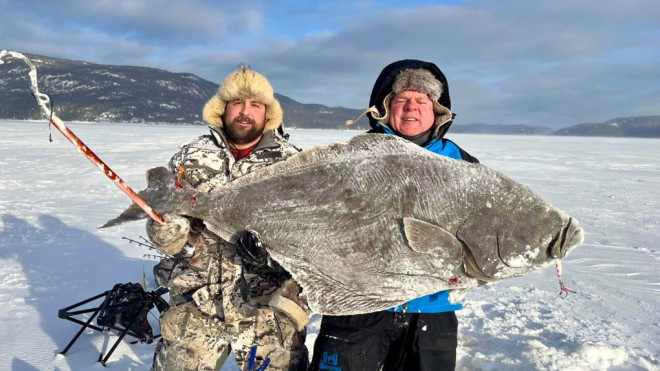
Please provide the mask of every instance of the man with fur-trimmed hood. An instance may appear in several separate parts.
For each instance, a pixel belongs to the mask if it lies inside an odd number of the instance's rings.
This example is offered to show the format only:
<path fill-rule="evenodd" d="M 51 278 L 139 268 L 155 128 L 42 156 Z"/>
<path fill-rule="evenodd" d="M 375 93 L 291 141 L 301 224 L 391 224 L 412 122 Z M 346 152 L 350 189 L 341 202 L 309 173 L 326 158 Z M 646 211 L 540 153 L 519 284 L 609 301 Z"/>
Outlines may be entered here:
<path fill-rule="evenodd" d="M 157 346 L 153 370 L 219 370 L 231 350 L 241 370 L 247 369 L 254 349 L 257 355 L 252 357 L 257 365 L 269 362 L 268 370 L 303 370 L 307 368 L 307 351 L 304 345 L 306 317 L 297 301 L 298 287 L 275 262 L 261 260 L 253 251 L 258 251 L 258 236 L 247 231 L 235 245 L 222 240 L 207 229 L 201 220 L 174 215 L 164 215 L 165 223 L 161 225 L 151 220 L 147 223 L 147 234 L 158 250 L 168 255 L 154 270 L 161 284 L 170 290 L 171 306 L 160 318 L 162 338 Z M 203 109 L 203 118 L 210 126 L 210 133 L 181 146 L 167 166 L 174 175 L 180 176 L 201 192 L 211 192 L 237 178 L 285 159 L 300 151 L 288 142 L 281 129 L 283 113 L 271 86 L 265 77 L 243 65 L 228 76 Z M 304 315 L 295 316 L 286 311 L 272 309 L 283 301 Z M 240 259 L 246 256 L 254 259 Z"/>
<path fill-rule="evenodd" d="M 323 316 L 320 331 L 314 347 L 314 357 L 311 363 L 311 370 L 331 369 L 344 371 L 359 370 L 451 370 L 455 368 L 457 340 L 457 318 L 454 311 L 462 308 L 461 303 L 455 302 L 447 290 L 415 299 L 391 309 L 379 312 L 356 315 L 338 316 Z M 474 162 L 478 161 L 444 136 L 454 119 L 446 77 L 434 63 L 408 59 L 392 63 L 383 69 L 373 87 L 368 109 L 364 113 L 370 113 L 371 133 L 399 136 L 417 144 L 434 153 L 456 159 Z"/>

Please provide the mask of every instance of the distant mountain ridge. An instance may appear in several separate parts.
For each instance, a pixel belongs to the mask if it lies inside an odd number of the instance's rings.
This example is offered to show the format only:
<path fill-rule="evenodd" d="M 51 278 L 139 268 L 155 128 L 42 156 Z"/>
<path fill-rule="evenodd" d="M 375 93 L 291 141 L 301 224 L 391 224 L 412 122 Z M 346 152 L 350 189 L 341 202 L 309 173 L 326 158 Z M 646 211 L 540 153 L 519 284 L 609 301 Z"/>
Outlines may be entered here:
<path fill-rule="evenodd" d="M 39 90 L 51 96 L 57 114 L 65 121 L 195 124 L 203 124 L 201 116 L 202 107 L 217 90 L 217 84 L 188 73 L 174 73 L 158 69 L 145 67 L 104 65 L 29 54 L 25 54 L 38 69 Z M 468 133 L 524 135 L 617 136 L 644 137 L 660 137 L 660 116 L 643 116 L 612 119 L 603 123 L 585 123 L 554 131 L 547 127 L 529 125 L 475 124 L 453 123 L 451 133 Z M 28 66 L 22 61 L 7 58 L 0 68 L 0 119 L 41 119 L 41 113 L 29 90 Z M 284 111 L 284 127 L 292 128 L 346 129 L 345 121 L 356 117 L 360 114 L 359 110 L 340 107 L 329 107 L 318 104 L 304 104 L 276 93 Z M 364 118 L 349 128 L 363 130 L 369 129 L 368 119 Z"/>
<path fill-rule="evenodd" d="M 363 119 L 349 127 L 345 125 L 346 121 L 354 119 L 362 112 L 359 110 L 340 107 L 329 107 L 318 104 L 304 104 L 282 95 L 275 93 L 276 98 L 278 99 L 284 112 L 284 124 L 286 128 L 311 128 L 334 129 L 351 129 L 368 130 L 370 127 L 367 119 Z"/>
<path fill-rule="evenodd" d="M 453 123 L 451 129 L 452 133 L 488 134 L 522 135 L 551 135 L 554 131 L 550 128 L 541 126 L 521 125 L 509 125 L 503 124 L 499 125 L 478 123 L 474 124 L 461 124 Z"/>
<path fill-rule="evenodd" d="M 57 115 L 65 121 L 196 124 L 204 124 L 201 115 L 203 105 L 217 92 L 218 84 L 187 73 L 175 73 L 153 68 L 129 66 L 114 66 L 25 54 L 38 69 L 39 90 L 52 98 Z M 0 66 L 0 119 L 41 119 L 41 112 L 29 90 L 28 67 L 22 60 L 6 59 L 4 64 Z M 345 128 L 345 121 L 356 117 L 361 111 L 340 107 L 329 107 L 318 104 L 303 104 L 276 93 L 285 113 L 284 127 L 340 129 Z M 369 127 L 367 119 L 351 127 L 364 130 Z"/>
<path fill-rule="evenodd" d="M 583 136 L 597 136 L 620 137 L 638 137 L 655 138 L 660 137 L 660 116 L 639 116 L 635 117 L 618 118 L 607 121 L 603 123 L 586 123 L 573 126 L 555 131 L 552 135 Z"/>
<path fill-rule="evenodd" d="M 591 136 L 656 138 L 660 137 L 660 115 L 658 116 L 644 116 L 617 118 L 609 120 L 603 123 L 585 123 L 572 126 L 553 131 L 551 128 L 541 126 L 521 125 L 489 124 L 461 124 L 454 123 L 451 129 L 451 133 L 492 134 L 521 135 L 544 135 L 567 136 Z"/>
<path fill-rule="evenodd" d="M 141 67 L 104 65 L 25 54 L 38 69 L 39 90 L 51 97 L 57 114 L 65 121 L 201 123 L 201 106 L 217 90 L 217 85 L 191 74 L 171 73 L 163 70 Z M 40 111 L 29 91 L 28 68 L 23 61 L 8 59 L 0 68 L 0 117 L 16 119 L 37 119 L 41 117 Z"/>

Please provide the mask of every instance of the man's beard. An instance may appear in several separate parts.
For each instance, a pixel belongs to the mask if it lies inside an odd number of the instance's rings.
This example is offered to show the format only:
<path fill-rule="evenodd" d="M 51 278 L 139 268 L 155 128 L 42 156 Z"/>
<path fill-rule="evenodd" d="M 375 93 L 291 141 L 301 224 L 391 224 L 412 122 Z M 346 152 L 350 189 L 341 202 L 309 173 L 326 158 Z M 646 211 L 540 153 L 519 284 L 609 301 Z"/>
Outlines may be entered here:
<path fill-rule="evenodd" d="M 236 144 L 245 144 L 253 141 L 263 134 L 264 124 L 258 125 L 256 121 L 246 116 L 238 116 L 225 126 L 225 133 L 230 141 Z M 251 125 L 248 129 L 239 125 L 239 123 L 247 123 Z"/>

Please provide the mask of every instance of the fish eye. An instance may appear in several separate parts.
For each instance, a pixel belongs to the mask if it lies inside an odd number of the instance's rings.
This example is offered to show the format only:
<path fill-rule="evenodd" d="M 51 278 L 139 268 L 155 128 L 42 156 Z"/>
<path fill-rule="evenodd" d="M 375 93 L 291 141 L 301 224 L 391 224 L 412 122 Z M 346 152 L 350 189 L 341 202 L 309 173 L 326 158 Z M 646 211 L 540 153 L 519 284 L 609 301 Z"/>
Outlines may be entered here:
<path fill-rule="evenodd" d="M 534 206 L 533 210 L 537 212 L 546 212 L 546 213 L 550 211 L 550 208 L 548 204 L 540 204 L 535 206 Z"/>

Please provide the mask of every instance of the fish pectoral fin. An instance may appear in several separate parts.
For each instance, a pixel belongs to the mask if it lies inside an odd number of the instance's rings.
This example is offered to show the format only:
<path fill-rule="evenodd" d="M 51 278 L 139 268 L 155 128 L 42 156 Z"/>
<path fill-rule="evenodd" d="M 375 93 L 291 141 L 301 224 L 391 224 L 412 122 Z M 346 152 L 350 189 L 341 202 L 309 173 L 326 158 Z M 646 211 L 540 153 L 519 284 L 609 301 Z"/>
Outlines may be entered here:
<path fill-rule="evenodd" d="M 421 220 L 409 217 L 403 217 L 403 223 L 404 233 L 409 246 L 413 251 L 421 253 L 433 253 L 442 255 L 445 258 L 452 258 L 462 259 L 462 245 L 458 239 L 453 234 L 438 226 Z"/>

